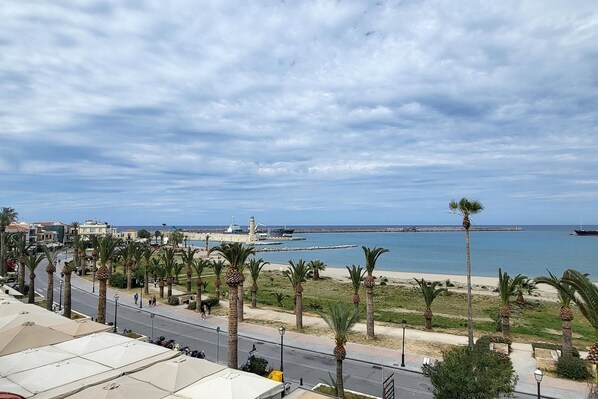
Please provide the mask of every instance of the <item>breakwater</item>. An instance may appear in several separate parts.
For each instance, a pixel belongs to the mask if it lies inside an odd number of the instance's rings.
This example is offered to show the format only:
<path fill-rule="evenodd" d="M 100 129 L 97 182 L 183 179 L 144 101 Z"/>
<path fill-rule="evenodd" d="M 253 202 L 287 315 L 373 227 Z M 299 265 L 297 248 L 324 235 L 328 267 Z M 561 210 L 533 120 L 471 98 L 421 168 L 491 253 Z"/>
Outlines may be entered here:
<path fill-rule="evenodd" d="M 268 247 L 264 248 L 257 248 L 255 252 L 276 252 L 295 251 L 318 250 L 341 249 L 354 248 L 358 246 L 354 244 L 348 245 L 342 245 L 322 246 L 300 247 L 280 247 L 272 248 Z"/>
<path fill-rule="evenodd" d="M 373 233 L 392 232 L 447 232 L 464 231 L 464 228 L 460 226 L 423 226 L 395 227 L 364 227 L 354 226 L 346 227 L 338 226 L 340 227 L 321 228 L 317 227 L 303 228 L 296 228 L 294 232 L 299 234 L 304 233 L 364 233 L 369 232 Z M 523 231 L 523 227 L 511 226 L 472 226 L 469 231 Z"/>

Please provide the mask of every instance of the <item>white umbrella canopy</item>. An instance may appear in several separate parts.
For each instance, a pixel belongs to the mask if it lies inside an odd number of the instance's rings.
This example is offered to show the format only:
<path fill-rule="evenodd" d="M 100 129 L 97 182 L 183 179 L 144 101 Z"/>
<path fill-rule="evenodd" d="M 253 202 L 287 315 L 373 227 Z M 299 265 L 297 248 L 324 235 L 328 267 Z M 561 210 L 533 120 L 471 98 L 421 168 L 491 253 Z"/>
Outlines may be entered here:
<path fill-rule="evenodd" d="M 18 352 L 31 348 L 35 348 L 59 343 L 73 339 L 73 337 L 67 334 L 53 330 L 48 327 L 40 326 L 32 322 L 26 322 L 21 325 L 0 332 L 0 356 L 2 356 Z"/>
<path fill-rule="evenodd" d="M 27 311 L 31 313 L 44 313 L 48 311 L 38 306 L 31 304 L 26 304 L 14 299 L 2 299 L 0 302 L 0 317 L 15 314 L 21 311 Z"/>
<path fill-rule="evenodd" d="M 159 355 L 167 354 L 171 357 L 177 354 L 170 349 L 160 346 L 130 339 L 129 341 L 118 345 L 83 355 L 82 357 L 102 364 L 114 368 L 118 368 Z"/>
<path fill-rule="evenodd" d="M 13 327 L 21 325 L 26 322 L 33 322 L 38 325 L 46 327 L 54 326 L 65 323 L 69 320 L 52 312 L 44 311 L 43 313 L 39 313 L 36 311 L 31 312 L 29 310 L 22 310 L 17 313 L 0 317 L 0 332 Z"/>
<path fill-rule="evenodd" d="M 75 355 L 61 350 L 52 346 L 44 346 L 37 348 L 29 349 L 19 352 L 3 356 L 0 365 L 0 376 L 8 376 L 19 372 L 36 368 L 65 359 L 71 358 Z"/>
<path fill-rule="evenodd" d="M 0 386 L 1 392 L 8 392 L 19 395 L 26 398 L 32 396 L 33 394 L 25 389 L 19 385 L 5 378 L 0 377 Z"/>
<path fill-rule="evenodd" d="M 8 378 L 34 394 L 43 392 L 71 383 L 109 371 L 110 368 L 79 357 L 74 357 L 69 359 L 59 361 L 40 367 L 11 375 Z"/>
<path fill-rule="evenodd" d="M 225 366 L 210 362 L 203 359 L 192 358 L 187 356 L 180 356 L 174 359 L 157 363 L 141 371 L 132 374 L 129 376 L 138 380 L 150 383 L 155 386 L 168 392 L 173 393 L 206 377 L 226 368 Z"/>
<path fill-rule="evenodd" d="M 275 396 L 283 390 L 283 384 L 278 382 L 246 372 L 230 369 L 226 369 L 217 373 L 207 377 L 177 392 L 176 395 L 193 399 L 198 398 L 241 399 L 271 398 Z"/>
<path fill-rule="evenodd" d="M 98 323 L 88 319 L 80 319 L 76 320 L 70 320 L 63 324 L 55 325 L 51 326 L 52 329 L 58 331 L 66 333 L 75 337 L 80 337 L 96 333 L 109 331 L 112 327 L 104 324 Z"/>
<path fill-rule="evenodd" d="M 149 399 L 161 399 L 168 395 L 168 393 L 159 389 L 148 383 L 133 379 L 127 376 L 123 376 L 107 383 L 97 385 L 83 390 L 65 398 L 78 399 L 134 399 L 138 398 Z"/>
<path fill-rule="evenodd" d="M 87 354 L 110 347 L 131 341 L 131 339 L 122 335 L 106 332 L 104 333 L 92 334 L 55 345 L 58 348 L 79 356 Z"/>

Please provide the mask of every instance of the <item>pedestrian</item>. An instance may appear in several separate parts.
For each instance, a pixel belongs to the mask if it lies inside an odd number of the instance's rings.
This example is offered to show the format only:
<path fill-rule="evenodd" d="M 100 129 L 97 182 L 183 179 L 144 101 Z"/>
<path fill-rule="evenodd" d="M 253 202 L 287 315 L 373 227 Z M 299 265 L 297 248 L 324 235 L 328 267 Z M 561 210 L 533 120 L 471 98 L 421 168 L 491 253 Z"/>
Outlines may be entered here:
<path fill-rule="evenodd" d="M 135 293 L 134 296 L 134 302 L 136 306 L 138 303 L 139 296 L 138 293 Z"/>
<path fill-rule="evenodd" d="M 211 314 L 211 307 L 210 303 L 206 303 L 208 318 Z"/>
<path fill-rule="evenodd" d="M 206 318 L 205 307 L 205 305 L 203 301 L 200 304 L 200 306 L 201 318 L 204 319 Z"/>
<path fill-rule="evenodd" d="M 153 303 L 153 306 L 156 306 L 156 296 L 154 295 L 152 299 Z"/>

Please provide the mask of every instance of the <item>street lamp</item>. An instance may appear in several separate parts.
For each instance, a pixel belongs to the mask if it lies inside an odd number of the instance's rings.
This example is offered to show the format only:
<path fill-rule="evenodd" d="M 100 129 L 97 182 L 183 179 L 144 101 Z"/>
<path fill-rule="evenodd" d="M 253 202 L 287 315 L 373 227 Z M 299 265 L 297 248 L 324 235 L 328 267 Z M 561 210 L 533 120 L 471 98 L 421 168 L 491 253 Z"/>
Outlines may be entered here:
<path fill-rule="evenodd" d="M 539 369 L 536 369 L 534 372 L 534 376 L 537 382 L 537 399 L 541 399 L 540 387 L 543 376 L 543 372 Z"/>
<path fill-rule="evenodd" d="M 208 234 L 206 234 L 205 242 L 206 246 L 206 252 L 210 251 L 209 250 L 209 239 L 210 235 Z"/>
<path fill-rule="evenodd" d="M 114 327 L 113 332 L 116 333 L 117 333 L 117 317 L 118 305 L 119 295 L 117 294 L 114 295 L 115 305 L 115 312 L 114 323 Z"/>
<path fill-rule="evenodd" d="M 283 369 L 283 363 L 284 339 L 284 335 L 286 330 L 284 326 L 280 326 L 278 329 L 281 339 L 281 344 L 280 363 L 280 370 L 284 377 Z M 284 378 L 283 376 L 282 379 L 284 383 Z"/>
<path fill-rule="evenodd" d="M 96 273 L 96 269 L 95 264 L 93 268 L 92 279 L 92 293 L 95 293 L 95 281 Z"/>
<path fill-rule="evenodd" d="M 219 326 L 218 325 L 216 329 L 217 335 L 217 364 L 219 364 L 219 334 L 221 330 Z"/>
<path fill-rule="evenodd" d="M 153 342 L 153 328 L 155 313 L 150 313 L 151 323 L 151 338 Z"/>
<path fill-rule="evenodd" d="M 405 331 L 407 324 L 407 322 L 404 318 L 402 321 L 403 337 L 402 342 L 402 346 L 401 367 L 405 367 Z"/>
<path fill-rule="evenodd" d="M 140 299 L 139 308 L 142 309 L 143 307 L 143 288 L 144 288 L 142 284 L 140 291 Z M 145 282 L 144 283 L 145 285 Z"/>
<path fill-rule="evenodd" d="M 63 280 L 61 279 L 59 283 L 59 311 L 62 311 L 62 294 Z"/>

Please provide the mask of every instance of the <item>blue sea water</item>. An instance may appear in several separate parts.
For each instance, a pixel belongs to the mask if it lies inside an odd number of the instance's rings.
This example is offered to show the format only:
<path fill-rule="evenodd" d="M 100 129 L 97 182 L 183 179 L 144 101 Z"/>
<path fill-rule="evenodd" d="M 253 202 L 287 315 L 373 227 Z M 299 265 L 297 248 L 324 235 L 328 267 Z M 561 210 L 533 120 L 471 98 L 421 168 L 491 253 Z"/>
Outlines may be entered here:
<path fill-rule="evenodd" d="M 344 267 L 351 264 L 364 265 L 364 255 L 361 246 L 386 248 L 390 251 L 380 256 L 376 266 L 377 270 L 399 271 L 463 275 L 465 271 L 465 233 L 461 231 L 455 232 L 424 232 L 320 233 L 298 234 L 307 239 L 300 241 L 287 241 L 277 247 L 302 247 L 325 246 L 355 244 L 356 248 L 275 252 L 258 252 L 257 256 L 272 263 L 286 263 L 290 260 L 321 260 L 331 267 Z M 497 276 L 499 267 L 511 274 L 522 274 L 532 277 L 547 274 L 547 269 L 559 276 L 566 268 L 573 268 L 590 274 L 591 279 L 596 279 L 598 264 L 598 236 L 575 236 L 573 231 L 577 226 L 523 226 L 523 231 L 471 232 L 472 275 L 481 276 Z M 203 247 L 203 242 L 190 243 Z M 596 229 L 596 226 L 583 226 L 588 229 Z"/>

